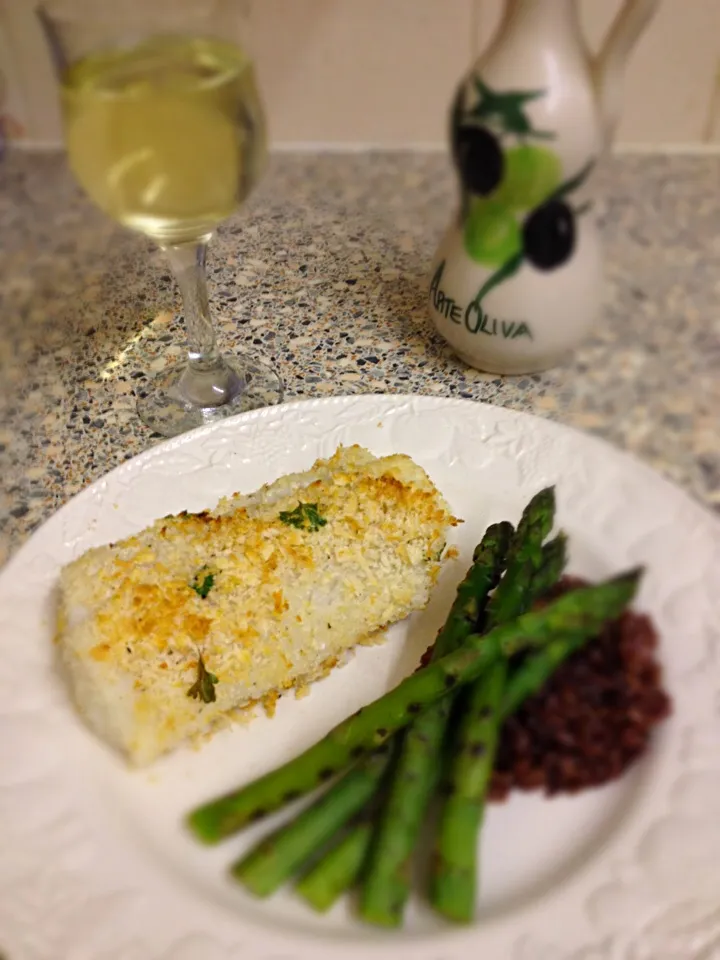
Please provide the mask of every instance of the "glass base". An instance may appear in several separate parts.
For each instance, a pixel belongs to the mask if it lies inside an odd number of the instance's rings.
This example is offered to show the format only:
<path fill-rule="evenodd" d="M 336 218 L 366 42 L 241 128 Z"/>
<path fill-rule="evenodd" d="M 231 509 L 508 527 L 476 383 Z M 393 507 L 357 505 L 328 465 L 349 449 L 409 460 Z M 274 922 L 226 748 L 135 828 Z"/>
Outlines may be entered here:
<path fill-rule="evenodd" d="M 283 398 L 283 385 L 277 373 L 266 363 L 247 357 L 232 357 L 223 357 L 224 369 L 223 401 L 215 405 L 205 405 L 192 402 L 183 388 L 187 380 L 187 366 L 177 367 L 150 382 L 148 394 L 138 399 L 137 408 L 140 418 L 149 428 L 165 437 L 171 437 L 203 425 L 237 414 L 261 407 L 280 403 Z"/>

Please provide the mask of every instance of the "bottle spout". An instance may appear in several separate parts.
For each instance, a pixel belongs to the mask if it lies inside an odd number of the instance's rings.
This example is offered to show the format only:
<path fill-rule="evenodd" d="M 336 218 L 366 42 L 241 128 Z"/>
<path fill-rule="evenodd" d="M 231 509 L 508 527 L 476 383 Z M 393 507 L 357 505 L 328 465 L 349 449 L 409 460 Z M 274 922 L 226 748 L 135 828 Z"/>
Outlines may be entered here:
<path fill-rule="evenodd" d="M 593 73 L 597 96 L 604 129 L 606 146 L 610 143 L 621 114 L 624 72 L 628 56 L 637 41 L 652 18 L 659 4 L 659 0 L 626 0 L 618 12 L 593 62 Z"/>

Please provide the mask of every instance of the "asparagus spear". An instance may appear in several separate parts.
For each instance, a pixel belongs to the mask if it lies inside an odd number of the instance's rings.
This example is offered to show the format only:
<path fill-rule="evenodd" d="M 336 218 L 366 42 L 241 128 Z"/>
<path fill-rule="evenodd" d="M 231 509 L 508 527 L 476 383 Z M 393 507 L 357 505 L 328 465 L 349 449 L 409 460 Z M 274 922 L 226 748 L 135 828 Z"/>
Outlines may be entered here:
<path fill-rule="evenodd" d="M 499 733 L 498 713 L 506 681 L 505 663 L 498 661 L 473 687 L 472 704 L 461 717 L 457 732 L 459 747 L 453 761 L 450 782 L 451 794 L 447 797 L 439 816 L 438 835 L 431 868 L 430 900 L 435 909 L 451 920 L 466 921 L 473 916 L 476 897 L 475 877 L 477 872 L 477 834 L 483 818 L 485 794 L 492 772 Z"/>
<path fill-rule="evenodd" d="M 585 644 L 591 637 L 584 637 L 573 640 L 554 640 L 541 650 L 528 656 L 522 664 L 509 678 L 503 696 L 501 711 L 502 722 L 517 711 L 526 699 L 543 688 L 560 664 Z"/>
<path fill-rule="evenodd" d="M 529 608 L 532 603 L 530 589 L 533 579 L 543 563 L 543 541 L 553 527 L 555 509 L 555 496 L 553 486 L 541 490 L 530 500 L 524 510 L 508 554 L 507 570 L 488 606 L 484 625 L 488 630 L 501 623 L 507 623 Z"/>
<path fill-rule="evenodd" d="M 386 745 L 371 755 L 368 761 L 351 769 L 333 789 L 320 798 L 318 802 L 302 811 L 298 817 L 255 846 L 231 868 L 232 876 L 258 897 L 268 897 L 284 883 L 351 817 L 358 813 L 374 793 L 387 765 L 390 751 Z"/>
<path fill-rule="evenodd" d="M 502 522 L 490 526 L 473 554 L 473 563 L 462 582 L 458 586 L 456 596 L 445 623 L 437 635 L 431 658 L 435 659 L 457 648 L 464 639 L 471 634 L 476 625 L 484 602 L 490 590 L 495 586 L 504 566 L 506 556 L 514 531 L 510 523 Z M 331 873 L 335 870 L 336 856 L 332 849 L 328 856 L 329 863 L 327 868 Z M 351 850 L 359 849 L 359 839 L 354 841 L 348 836 L 347 848 Z M 328 795 L 329 802 L 333 792 L 342 789 L 343 780 L 331 788 Z M 313 882 L 324 884 L 321 860 L 318 866 L 320 879 Z M 364 825 L 353 828 L 352 832 L 365 833 Z M 347 820 L 357 811 L 348 812 Z M 372 756 L 365 763 L 372 762 Z M 346 856 L 343 847 L 342 858 Z M 285 829 L 292 829 L 292 825 Z"/>
<path fill-rule="evenodd" d="M 495 586 L 504 568 L 507 554 L 514 534 L 513 526 L 507 520 L 489 526 L 479 545 L 474 550 L 472 564 L 465 577 L 458 586 L 456 596 L 444 625 L 437 634 L 432 656 L 434 661 L 458 648 L 475 629 L 488 594 Z"/>
<path fill-rule="evenodd" d="M 289 762 L 241 788 L 195 809 L 189 816 L 189 826 L 198 838 L 207 843 L 216 842 L 282 806 L 289 793 L 295 798 L 304 795 L 366 753 L 373 751 L 418 715 L 423 709 L 461 685 L 475 680 L 501 657 L 539 646 L 555 639 L 575 640 L 596 633 L 607 619 L 615 618 L 634 597 L 642 572 L 639 567 L 597 585 L 581 588 L 555 600 L 542 610 L 527 613 L 513 623 L 501 626 L 484 636 L 471 635 L 461 648 L 415 672 L 391 691 L 348 717 L 314 745 Z"/>
<path fill-rule="evenodd" d="M 500 707 L 508 680 L 508 661 L 504 659 L 494 664 L 487 673 L 466 690 L 449 775 L 449 788 L 438 818 L 438 831 L 431 873 L 430 899 L 434 907 L 447 918 L 459 922 L 470 922 L 474 913 L 478 872 L 477 859 L 477 838 L 484 816 L 485 798 L 493 768 L 502 719 Z M 525 529 L 526 541 L 513 545 L 507 572 L 488 607 L 488 626 L 492 628 L 503 618 L 518 615 L 557 581 L 566 563 L 566 539 L 562 534 L 538 551 L 537 538 L 544 536 L 543 524 L 520 521 L 517 537 Z M 524 594 L 518 590 L 517 583 L 527 584 Z"/>
<path fill-rule="evenodd" d="M 337 844 L 329 850 L 305 876 L 300 879 L 296 886 L 297 891 L 317 912 L 325 912 L 330 909 L 340 896 L 352 886 L 360 873 L 370 845 L 373 830 L 371 820 L 367 818 L 353 826 Z"/>
<path fill-rule="evenodd" d="M 366 921 L 385 926 L 398 926 L 409 889 L 409 863 L 429 800 L 436 785 L 440 767 L 438 762 L 450 712 L 451 698 L 446 697 L 422 713 L 406 730 L 392 771 L 389 791 L 369 853 L 369 861 L 362 886 L 359 913 Z M 456 615 L 449 618 L 455 625 L 455 630 L 439 632 L 433 651 L 433 661 L 456 649 L 472 632 L 476 626 L 489 591 L 498 582 L 513 533 L 512 525 L 503 523 L 489 528 L 474 556 L 474 563 L 468 576 L 458 590 Z"/>
<path fill-rule="evenodd" d="M 362 919 L 375 925 L 394 927 L 400 924 L 410 889 L 411 862 L 428 804 L 438 782 L 443 741 L 453 698 L 445 698 L 424 713 L 406 731 L 391 777 L 387 801 L 381 813 L 362 884 L 359 912 Z M 489 602 L 486 613 L 498 607 L 504 614 L 493 618 L 495 624 L 522 612 L 516 593 L 524 598 L 534 569 L 526 558 L 539 559 L 542 541 L 552 527 L 555 505 L 553 488 L 548 488 L 535 495 L 525 508 L 508 553 L 508 570 Z"/>
<path fill-rule="evenodd" d="M 540 567 L 535 573 L 532 580 L 532 602 L 546 595 L 550 589 L 554 586 L 560 578 L 567 562 L 567 547 L 568 543 L 566 534 L 561 531 L 550 541 L 544 544 L 542 548 Z"/>
<path fill-rule="evenodd" d="M 484 720 L 488 749 L 474 770 L 464 771 L 460 760 L 456 769 L 458 781 L 463 780 L 469 787 L 470 796 L 456 798 L 452 815 L 448 809 L 443 825 L 445 829 L 444 845 L 454 851 L 454 869 L 450 869 L 447 858 L 435 861 L 432 896 L 433 902 L 438 910 L 451 919 L 466 922 L 471 919 L 476 898 L 475 881 L 477 875 L 476 844 L 467 842 L 482 822 L 484 798 L 490 778 L 501 724 L 519 708 L 526 698 L 543 688 L 559 664 L 591 637 L 585 636 L 578 641 L 554 640 L 528 658 L 506 681 L 503 673 L 507 670 L 507 661 L 498 662 L 484 681 L 486 691 L 496 692 L 498 687 L 492 685 L 505 683 L 501 704 L 486 702 L 479 695 L 477 706 L 480 711 L 485 707 L 495 713 Z M 565 563 L 566 538 L 561 534 L 543 547 L 543 562 L 532 582 L 533 598 L 543 596 L 557 581 Z M 471 732 L 460 729 L 459 740 L 471 740 Z M 481 743 L 481 732 L 479 725 L 474 732 Z M 474 791 L 471 778 L 473 771 L 477 777 Z"/>
<path fill-rule="evenodd" d="M 449 714 L 450 697 L 446 697 L 429 708 L 407 730 L 401 742 L 399 759 L 392 772 L 392 781 L 386 803 L 380 814 L 369 855 L 369 863 L 361 885 L 359 908 L 359 916 L 367 922 L 391 928 L 400 924 L 410 885 L 410 860 L 429 800 L 437 784 L 442 744 Z"/>

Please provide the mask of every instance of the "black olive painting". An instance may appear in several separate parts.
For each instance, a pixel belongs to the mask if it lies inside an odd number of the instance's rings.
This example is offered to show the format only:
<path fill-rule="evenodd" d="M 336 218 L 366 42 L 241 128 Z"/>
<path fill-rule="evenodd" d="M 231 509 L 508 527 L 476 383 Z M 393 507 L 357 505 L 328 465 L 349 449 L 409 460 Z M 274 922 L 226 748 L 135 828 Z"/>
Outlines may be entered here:
<path fill-rule="evenodd" d="M 573 206 L 572 195 L 585 181 L 594 164 L 593 159 L 564 181 L 561 160 L 552 148 L 553 131 L 535 129 L 528 116 L 527 105 L 545 95 L 543 90 L 514 90 L 502 92 L 491 89 L 480 77 L 473 77 L 477 101 L 471 108 L 466 106 L 466 86 L 461 87 L 452 110 L 451 129 L 452 156 L 461 181 L 462 197 L 461 213 L 464 249 L 472 260 L 494 270 L 473 299 L 477 308 L 487 292 L 514 275 L 525 262 L 541 271 L 551 271 L 568 263 L 575 249 L 577 220 L 589 205 Z"/>

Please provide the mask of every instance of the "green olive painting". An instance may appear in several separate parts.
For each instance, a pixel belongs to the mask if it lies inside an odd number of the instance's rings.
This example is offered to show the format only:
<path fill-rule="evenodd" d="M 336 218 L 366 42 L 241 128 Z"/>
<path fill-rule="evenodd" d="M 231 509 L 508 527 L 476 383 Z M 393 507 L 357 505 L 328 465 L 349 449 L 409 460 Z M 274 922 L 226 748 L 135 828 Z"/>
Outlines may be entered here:
<path fill-rule="evenodd" d="M 477 306 L 489 291 L 514 275 L 526 261 L 540 271 L 551 271 L 563 265 L 573 256 L 576 240 L 576 221 L 590 206 L 572 207 L 571 196 L 584 182 L 594 166 L 593 158 L 575 175 L 563 182 L 561 160 L 548 144 L 556 135 L 551 131 L 534 129 L 526 110 L 527 104 L 544 96 L 544 90 L 497 92 L 478 77 L 474 77 L 476 103 L 470 109 L 465 106 L 465 85 L 459 90 L 452 113 L 452 156 L 461 180 L 463 193 L 462 214 L 464 248 L 471 260 L 495 270 L 474 297 Z"/>

